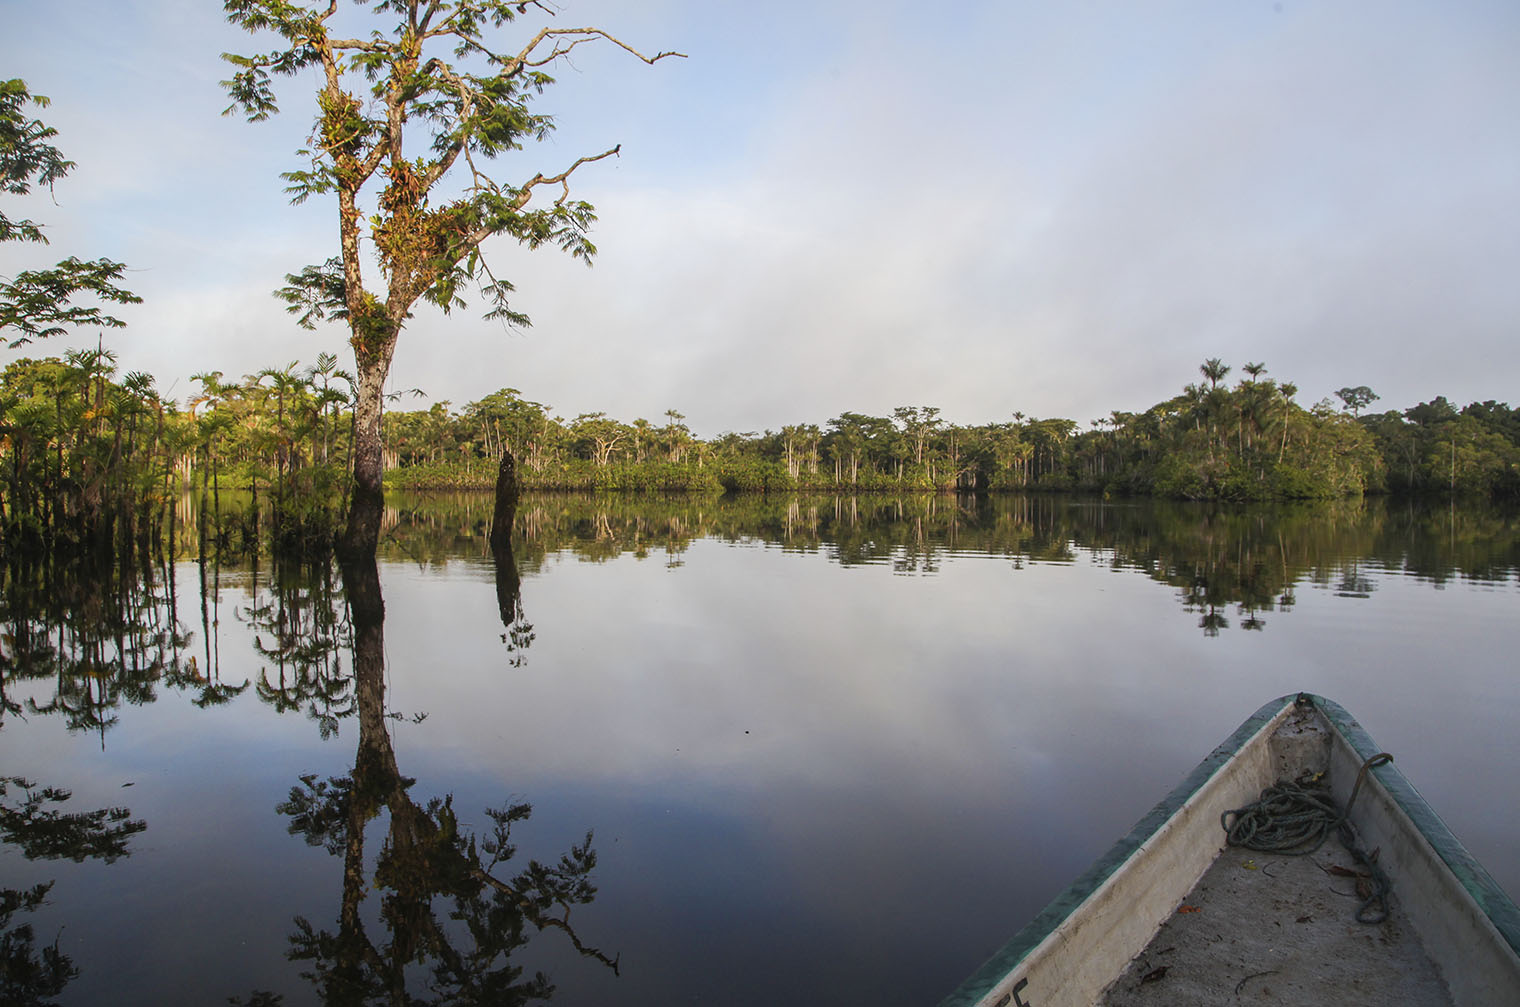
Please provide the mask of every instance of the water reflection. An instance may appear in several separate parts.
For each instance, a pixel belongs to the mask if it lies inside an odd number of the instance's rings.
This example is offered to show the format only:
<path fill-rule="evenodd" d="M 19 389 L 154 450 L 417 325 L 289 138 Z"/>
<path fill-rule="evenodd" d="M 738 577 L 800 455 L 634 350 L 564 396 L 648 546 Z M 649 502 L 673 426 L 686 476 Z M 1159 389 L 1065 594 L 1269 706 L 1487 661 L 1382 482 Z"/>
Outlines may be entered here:
<path fill-rule="evenodd" d="M 174 589 L 153 580 L 151 565 L 102 566 L 70 576 L 47 563 L 13 558 L 5 564 L 0 602 L 0 730 L 13 718 L 50 714 L 61 717 L 71 732 L 92 732 L 101 735 L 116 722 L 120 704 L 152 702 L 154 682 L 164 679 L 179 685 L 191 679 L 181 655 L 187 639 L 173 620 L 165 617 Z M 63 810 L 73 795 L 67 788 L 43 785 L 19 775 L 0 776 L 0 846 L 28 861 L 98 861 L 108 865 L 129 854 L 129 840 L 147 827 L 124 806 L 78 811 Z M 0 886 L 0 1004 L 44 1003 L 60 994 L 81 972 L 57 939 L 39 941 L 31 916 L 50 902 L 54 879 L 20 887 Z M 21 693 L 51 680 L 52 684 L 21 700 Z"/>
<path fill-rule="evenodd" d="M 1135 571 L 1173 589 L 1181 610 L 1195 618 L 1200 631 L 1212 637 L 1227 629 L 1265 630 L 1271 614 L 1291 611 L 1301 585 L 1323 586 L 1348 599 L 1366 599 L 1377 587 L 1369 569 L 1395 572 L 1439 585 L 1456 577 L 1495 582 L 1510 580 L 1520 568 L 1520 534 L 1513 511 L 1475 505 L 1458 512 L 1447 507 L 1375 499 L 1261 508 L 1234 508 L 1160 501 L 1117 502 L 1060 497 L 811 497 L 637 498 L 564 495 L 527 497 L 519 513 L 517 546 L 523 570 L 536 571 L 552 556 L 570 554 L 583 561 L 605 562 L 627 553 L 642 558 L 660 551 L 675 568 L 695 541 L 707 539 L 825 555 L 842 566 L 885 565 L 903 576 L 935 576 L 950 555 L 977 555 L 1006 559 L 1016 571 L 1032 563 L 1072 563 L 1084 557 L 1120 571 Z M 388 512 L 385 546 L 392 558 L 446 557 L 462 551 L 482 554 L 488 511 L 477 494 L 400 498 Z"/>
<path fill-rule="evenodd" d="M 88 731 L 102 735 L 115 724 L 122 704 L 140 705 L 154 702 L 157 684 L 198 691 L 208 703 L 229 694 L 226 687 L 205 677 L 189 649 L 192 636 L 177 618 L 176 582 L 171 564 L 90 564 L 67 566 L 12 556 L 0 569 L 0 719 L 25 713 L 62 717 L 70 731 Z M 23 704 L 18 697 L 18 686 L 31 693 Z"/>
<path fill-rule="evenodd" d="M 526 651 L 535 638 L 533 625 L 526 619 L 521 599 L 521 584 L 519 571 L 510 539 L 492 544 L 492 562 L 499 618 L 503 628 L 502 640 L 510 657 L 512 667 L 522 667 L 526 659 Z"/>
<path fill-rule="evenodd" d="M 71 791 L 57 787 L 44 787 L 19 776 L 0 777 L 0 845 L 13 848 L 28 861 L 44 860 L 99 861 L 109 864 L 127 855 L 130 838 L 146 830 L 146 822 L 132 819 L 128 808 L 112 807 L 87 811 L 63 811 L 60 807 L 71 799 Z M 71 956 L 62 950 L 57 937 L 50 943 L 39 943 L 30 915 L 47 903 L 55 882 L 51 880 L 20 889 L 0 887 L 0 1004 L 42 1004 L 61 994 L 66 986 L 80 974 Z"/>
<path fill-rule="evenodd" d="M 106 761 L 159 759 L 158 805 L 97 828 L 152 822 L 166 861 L 183 849 L 208 861 L 196 874 L 138 856 L 118 874 L 142 872 L 153 927 L 190 941 L 175 892 L 241 877 L 222 906 L 266 902 L 264 917 L 208 955 L 198 1003 L 513 1002 L 543 995 L 542 965 L 575 1002 L 671 1002 L 710 974 L 718 990 L 755 957 L 755 940 L 811 973 L 746 978 L 749 1003 L 816 997 L 829 979 L 851 1001 L 886 957 L 946 962 L 951 985 L 968 953 L 962 919 L 990 919 L 974 939 L 996 942 L 1049 892 L 1039 886 L 1082 867 L 1073 836 L 1104 844 L 1129 823 L 1131 795 L 1165 789 L 1199 754 L 1189 715 L 1149 714 L 1135 695 L 1185 695 L 1227 729 L 1247 709 L 1324 668 L 1370 669 L 1352 682 L 1428 734 L 1485 737 L 1495 759 L 1514 734 L 1491 671 L 1511 649 L 1491 614 L 1511 592 L 1451 592 L 1438 609 L 1431 586 L 1511 583 L 1520 560 L 1513 514 L 1373 502 L 1252 511 L 1039 498 L 528 498 L 508 550 L 491 551 L 481 496 L 392 500 L 379 567 L 273 566 L 212 550 L 170 562 L 92 572 L 0 561 L 0 738 L 9 773 L 81 787 Z M 109 896 L 51 875 L 7 874 L 0 928 L 41 996 L 62 978 L 78 1002 L 110 1000 L 109 964 L 91 969 Z M 1471 613 L 1482 633 L 1463 627 L 1420 636 L 1351 625 L 1378 609 L 1407 625 L 1425 611 L 1445 627 Z M 1440 713 L 1445 734 L 1424 727 L 1433 704 L 1413 698 L 1435 664 L 1420 647 L 1445 660 Z M 1446 809 L 1481 772 L 1455 758 L 1445 779 L 1422 772 Z M 1512 802 L 1476 795 L 1489 834 L 1512 837 Z M 530 789 L 538 808 L 527 841 L 565 829 L 516 856 L 529 806 L 504 789 L 515 781 Z M 10 775 L 5 807 L 23 811 L 37 794 L 63 795 Z M 604 886 L 594 907 L 587 821 L 600 830 Z M 58 915 L 89 942 L 59 944 Z M 861 971 L 845 973 L 840 949 L 853 940 Z M 229 795 L 216 815 L 199 806 L 214 792 Z M 880 949 L 913 932 L 912 954 Z"/>
<path fill-rule="evenodd" d="M 254 629 L 253 648 L 264 661 L 255 690 L 260 699 L 280 712 L 303 711 L 316 723 L 324 739 L 336 733 L 339 720 L 355 713 L 357 699 L 353 675 L 345 668 L 344 656 L 351 633 L 347 607 L 341 603 L 337 574 L 329 564 L 280 563 L 275 566 L 271 582 L 260 592 L 255 568 L 247 603 L 236 610 L 237 618 Z"/>
<path fill-rule="evenodd" d="M 334 570 L 327 566 L 278 565 L 264 580 L 256 560 L 225 577 L 219 551 L 197 557 L 202 644 L 180 620 L 177 571 L 172 564 L 69 566 L 13 561 L 0 566 L 0 729 L 9 718 L 56 717 L 72 732 L 95 732 L 103 749 L 124 705 L 150 705 L 160 684 L 176 688 L 200 709 L 226 704 L 251 684 L 222 682 L 219 628 L 224 589 L 241 594 L 233 613 L 251 632 L 251 646 L 261 665 L 254 694 L 276 712 L 305 712 L 324 739 L 337 736 L 344 721 L 358 723 L 357 748 L 350 773 L 334 777 L 303 776 L 276 811 L 288 819 L 290 833 L 343 859 L 337 926 L 328 929 L 298 917 L 288 953 L 325 1003 L 523 1003 L 549 998 L 554 986 L 543 972 L 526 973 L 510 957 L 540 930 L 558 930 L 575 950 L 616 972 L 617 959 L 584 942 L 570 920 L 571 909 L 593 901 L 596 858 L 589 832 L 554 861 L 518 863 L 512 832 L 531 816 L 531 805 L 520 800 L 485 810 L 491 826 L 478 834 L 459 821 L 451 793 L 417 800 L 391 745 L 385 695 L 384 605 L 375 561 Z M 147 824 L 120 807 L 80 812 L 59 810 L 71 792 L 16 776 L 0 777 L 0 841 L 25 859 L 117 860 Z M 57 940 L 39 939 L 30 917 L 49 903 L 54 881 L 0 890 L 0 1003 L 48 1003 L 81 973 Z M 524 617 L 516 559 L 509 544 L 495 552 L 496 598 L 511 664 L 520 664 L 534 632 Z M 257 989 L 241 1004 L 278 1004 L 284 996 Z M 378 854 L 366 855 L 377 818 L 386 820 Z M 380 892 L 378 913 L 363 911 L 371 892 Z"/>
<path fill-rule="evenodd" d="M 597 891 L 589 878 L 597 863 L 590 832 L 550 865 L 534 859 L 514 870 L 513 828 L 531 817 L 532 805 L 520 801 L 484 810 L 491 828 L 476 835 L 456 815 L 452 793 L 420 800 L 411 795 L 416 781 L 400 772 L 389 728 L 385 692 L 384 600 L 375 560 L 343 563 L 341 576 L 351 643 L 352 675 L 343 685 L 352 702 L 340 707 L 328 705 L 319 721 L 325 737 L 337 732 L 340 719 L 356 718 L 359 737 L 351 771 L 340 777 L 303 775 L 276 810 L 289 820 L 288 831 L 343 862 L 336 928 L 326 928 L 298 916 L 287 954 L 327 1005 L 457 1003 L 512 1005 L 549 999 L 555 987 L 543 972 L 527 973 L 511 956 L 546 928 L 561 931 L 578 952 L 617 972 L 617 959 L 582 941 L 570 918 L 572 907 L 590 904 Z M 510 636 L 520 621 L 519 583 L 508 547 L 497 554 L 497 600 Z M 339 626 L 329 591 L 302 594 L 300 606 L 266 605 L 265 611 L 302 613 L 314 626 Z M 281 1003 L 270 991 L 255 991 L 246 1004 Z M 366 855 L 375 838 L 371 823 L 384 819 L 378 854 Z M 365 911 L 370 894 L 379 893 L 378 910 Z"/>

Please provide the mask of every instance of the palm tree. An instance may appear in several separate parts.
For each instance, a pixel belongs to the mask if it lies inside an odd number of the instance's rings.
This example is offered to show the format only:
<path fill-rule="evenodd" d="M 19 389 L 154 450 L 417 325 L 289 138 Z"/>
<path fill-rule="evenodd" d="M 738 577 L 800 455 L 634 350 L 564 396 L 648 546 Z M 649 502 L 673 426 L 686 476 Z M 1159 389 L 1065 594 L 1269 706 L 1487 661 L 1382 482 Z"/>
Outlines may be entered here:
<path fill-rule="evenodd" d="M 232 422 L 230 414 L 217 408 L 223 403 L 228 392 L 234 387 L 222 384 L 222 371 L 209 371 L 193 375 L 191 379 L 201 384 L 203 393 L 190 400 L 189 408 L 201 431 L 200 446 L 205 455 L 206 466 L 202 471 L 202 488 L 204 492 L 209 471 L 214 512 L 219 515 L 219 462 L 218 445 Z M 203 404 L 207 407 L 205 414 L 196 413 Z"/>
<path fill-rule="evenodd" d="M 1216 388 L 1219 383 L 1231 369 L 1228 365 L 1223 365 L 1220 358 L 1208 358 L 1199 368 L 1204 377 L 1210 381 L 1211 390 Z"/>
<path fill-rule="evenodd" d="M 644 461 L 645 447 L 646 442 L 652 442 L 654 427 L 648 419 L 642 417 L 635 420 L 632 425 L 633 429 L 635 462 L 641 463 Z"/>
<path fill-rule="evenodd" d="M 316 392 L 316 404 L 321 420 L 322 447 L 321 458 L 323 464 L 327 463 L 331 446 L 331 422 L 337 418 L 341 406 L 352 407 L 355 384 L 353 376 L 347 371 L 337 367 L 338 359 L 334 354 L 319 352 L 316 364 L 306 369 L 306 377 L 309 384 Z M 332 386 L 334 380 L 341 380 L 347 383 L 349 392 L 345 393 Z"/>
<path fill-rule="evenodd" d="M 1282 397 L 1283 405 L 1283 433 L 1278 460 L 1280 464 L 1284 454 L 1288 433 L 1293 398 L 1298 390 L 1296 384 L 1289 382 L 1283 382 L 1279 387 L 1279 391 Z"/>
<path fill-rule="evenodd" d="M 277 512 L 283 513 L 285 498 L 295 461 L 294 455 L 295 439 L 286 418 L 286 403 L 292 403 L 304 385 L 304 379 L 296 373 L 298 361 L 291 361 L 282 369 L 271 367 L 262 369 L 254 377 L 261 387 L 264 379 L 269 379 L 276 402 L 276 412 L 273 442 L 275 449 L 275 483 Z"/>

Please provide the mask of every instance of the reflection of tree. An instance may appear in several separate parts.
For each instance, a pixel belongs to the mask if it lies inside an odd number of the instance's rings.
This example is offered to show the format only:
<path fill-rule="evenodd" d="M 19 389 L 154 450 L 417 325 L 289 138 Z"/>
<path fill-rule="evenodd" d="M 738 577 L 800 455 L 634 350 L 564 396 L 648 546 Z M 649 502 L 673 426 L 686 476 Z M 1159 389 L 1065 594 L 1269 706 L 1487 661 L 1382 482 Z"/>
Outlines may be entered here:
<path fill-rule="evenodd" d="M 61 993 L 66 985 L 79 974 L 71 958 L 60 950 L 57 942 L 37 948 L 33 926 L 27 922 L 11 925 L 16 914 L 34 911 L 45 903 L 47 894 L 52 886 L 51 882 L 26 890 L 0 889 L 0 1004 L 44 1004 Z"/>
<path fill-rule="evenodd" d="M 0 779 L 0 842 L 15 845 L 26 859 L 73 860 L 99 859 L 109 864 L 128 854 L 128 840 L 146 829 L 145 822 L 131 819 L 127 808 L 109 808 L 83 812 L 63 812 L 54 807 L 71 799 L 70 791 L 54 787 L 41 787 L 20 777 L 4 777 Z M 57 939 L 38 948 L 34 926 L 28 921 L 15 922 L 18 915 L 33 912 L 45 903 L 54 882 L 49 881 L 24 890 L 0 888 L 0 1004 L 46 1004 L 80 973 L 70 956 L 60 950 Z"/>
<path fill-rule="evenodd" d="M 1368 598 L 1375 589 L 1373 582 L 1362 573 L 1359 564 L 1353 562 L 1348 564 L 1341 570 L 1335 590 L 1335 594 L 1339 597 L 1358 598 Z"/>
<path fill-rule="evenodd" d="M 326 564 L 304 565 L 285 563 L 276 565 L 266 592 L 260 594 L 255 583 L 251 600 L 240 615 L 255 629 L 254 650 L 269 663 L 261 670 L 256 689 L 259 698 L 281 712 L 305 709 L 308 716 L 316 722 L 324 739 L 336 731 L 339 719 L 354 712 L 353 678 L 343 669 L 342 646 L 348 630 L 331 569 Z"/>
<path fill-rule="evenodd" d="M 217 591 L 216 586 L 209 589 L 206 580 L 206 560 L 203 554 L 198 564 L 200 579 L 200 607 L 206 660 L 204 669 L 200 668 L 196 655 L 190 655 L 167 670 L 165 680 L 177 688 L 195 691 L 196 696 L 191 702 L 200 709 L 224 705 L 243 693 L 251 683 L 246 679 L 236 686 L 221 681 L 216 640 L 216 624 L 208 618 L 208 602 L 215 607 L 220 600 L 214 596 L 208 599 L 208 593 Z M 176 580 L 171 576 L 169 580 L 169 603 L 171 611 L 177 611 L 174 588 Z M 218 559 L 215 566 L 218 579 L 220 566 Z M 187 634 L 185 642 L 190 642 Z"/>
<path fill-rule="evenodd" d="M 504 870 L 516 853 L 511 830 L 530 816 L 531 806 L 521 803 L 485 811 L 492 825 L 478 836 L 457 819 L 452 794 L 418 801 L 409 793 L 415 782 L 399 772 L 385 714 L 383 602 L 374 559 L 345 563 L 341 571 L 352 624 L 354 694 L 360 734 L 352 772 L 323 780 L 306 775 L 277 810 L 289 818 L 289 832 L 343 860 L 343 876 L 336 930 L 325 929 L 298 917 L 288 957 L 309 964 L 305 973 L 327 1004 L 517 1004 L 550 998 L 554 987 L 541 972 L 528 976 L 511 958 L 535 934 L 550 927 L 564 932 L 576 950 L 616 970 L 617 960 L 583 943 L 570 921 L 571 908 L 591 902 L 596 892 L 589 876 L 596 864 L 590 833 L 552 865 L 532 860 L 508 877 Z M 514 573 L 497 584 L 503 617 L 520 615 Z M 370 821 L 386 818 L 381 849 L 373 859 L 366 856 Z M 369 893 L 380 892 L 378 914 L 363 912 Z M 274 1003 L 269 994 L 256 994 L 251 1003 Z M 413 988 L 421 981 L 427 986 L 425 997 Z"/>
<path fill-rule="evenodd" d="M 225 686 L 201 674 L 188 650 L 192 636 L 177 619 L 173 564 L 150 565 L 142 555 L 139 562 L 115 562 L 84 557 L 75 562 L 41 562 L 25 557 L 8 556 L 0 566 L 0 716 L 29 712 L 63 717 L 70 730 L 103 733 L 115 724 L 120 706 L 153 703 L 159 681 L 176 688 L 196 687 L 206 698 L 220 692 L 235 694 L 241 687 Z M 21 703 L 15 699 L 12 684 L 29 681 L 52 683 L 52 696 Z"/>
<path fill-rule="evenodd" d="M 526 659 L 526 651 L 535 638 L 534 627 L 525 617 L 521 601 L 520 578 L 510 537 L 493 544 L 492 555 L 499 616 L 505 631 L 502 636 L 513 667 L 521 667 Z"/>
<path fill-rule="evenodd" d="M 62 813 L 51 807 L 69 800 L 72 792 L 56 787 L 37 788 L 34 783 L 19 777 L 2 777 L 0 781 L 0 841 L 16 845 L 27 859 L 67 859 L 77 862 L 96 857 L 109 864 L 127 854 L 127 840 L 147 827 L 143 822 L 131 820 L 129 809 L 117 807 L 84 812 Z M 8 801 L 12 788 L 22 792 L 19 804 Z"/>
<path fill-rule="evenodd" d="M 220 555 L 214 553 L 211 558 L 212 578 L 208 583 L 207 574 L 208 557 L 203 550 L 197 561 L 199 577 L 199 602 L 205 663 L 204 669 L 200 668 L 196 655 L 191 655 L 180 667 L 180 674 L 172 682 L 182 687 L 197 689 L 198 696 L 191 702 L 202 709 L 225 704 L 244 692 L 250 684 L 246 679 L 239 685 L 224 684 L 220 679 L 218 636 L 220 597 Z"/>

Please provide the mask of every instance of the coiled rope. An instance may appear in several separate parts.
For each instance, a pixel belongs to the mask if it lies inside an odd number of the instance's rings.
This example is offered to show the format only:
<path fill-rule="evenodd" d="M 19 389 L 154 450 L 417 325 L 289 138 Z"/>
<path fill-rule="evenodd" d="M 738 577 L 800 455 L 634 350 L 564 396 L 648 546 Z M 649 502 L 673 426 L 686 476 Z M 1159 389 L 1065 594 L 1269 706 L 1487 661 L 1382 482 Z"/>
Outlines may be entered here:
<path fill-rule="evenodd" d="M 1392 883 L 1364 849 L 1349 815 L 1369 769 L 1393 760 L 1389 753 L 1380 753 L 1363 762 L 1345 810 L 1339 810 L 1325 785 L 1313 781 L 1281 782 L 1263 791 L 1255 803 L 1225 812 L 1220 816 L 1228 845 L 1287 856 L 1305 856 L 1318 850 L 1333 832 L 1361 870 L 1358 874 L 1358 892 L 1365 897 L 1355 916 L 1360 923 L 1377 924 L 1388 916 L 1387 897 Z"/>

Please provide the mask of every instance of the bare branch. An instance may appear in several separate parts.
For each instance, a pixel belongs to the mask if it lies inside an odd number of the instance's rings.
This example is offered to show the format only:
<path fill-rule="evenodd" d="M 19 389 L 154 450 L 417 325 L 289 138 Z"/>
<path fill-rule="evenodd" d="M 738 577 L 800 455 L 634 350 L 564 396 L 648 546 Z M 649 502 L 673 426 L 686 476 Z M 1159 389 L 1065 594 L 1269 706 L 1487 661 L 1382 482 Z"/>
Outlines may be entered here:
<path fill-rule="evenodd" d="M 652 56 L 647 56 L 615 36 L 601 28 L 588 27 L 584 28 L 555 29 L 544 28 L 519 52 L 518 56 L 508 61 L 502 72 L 504 76 L 513 76 L 525 67 L 543 66 L 567 53 L 576 45 L 597 37 L 603 38 L 623 49 L 645 63 L 651 65 L 667 57 L 687 58 L 685 54 L 672 51 L 659 52 Z M 555 38 L 581 36 L 562 50 L 557 43 L 549 54 L 536 60 L 532 59 L 534 51 L 546 39 Z"/>
<path fill-rule="evenodd" d="M 329 39 L 328 44 L 335 50 L 356 50 L 370 52 L 390 52 L 393 48 L 389 43 L 381 41 L 350 39 Z"/>
<path fill-rule="evenodd" d="M 529 201 L 533 187 L 544 184 L 561 184 L 563 188 L 562 195 L 555 201 L 555 205 L 561 205 L 569 196 L 568 180 L 570 175 L 583 164 L 598 161 L 608 157 L 620 155 L 620 144 L 602 153 L 579 158 L 566 170 L 555 176 L 546 177 L 540 173 L 536 175 L 522 186 L 517 197 L 512 204 L 512 209 L 519 209 Z"/>
<path fill-rule="evenodd" d="M 435 73 L 454 87 L 458 94 L 460 102 L 458 118 L 461 123 L 468 121 L 473 112 L 474 104 L 471 92 L 464 80 L 445 63 L 435 58 L 430 60 L 420 69 L 422 74 Z M 427 192 L 450 169 L 461 151 L 467 151 L 466 138 L 462 133 L 437 160 L 432 167 L 423 177 L 422 188 Z M 480 174 L 466 153 L 472 175 L 478 184 Z"/>

